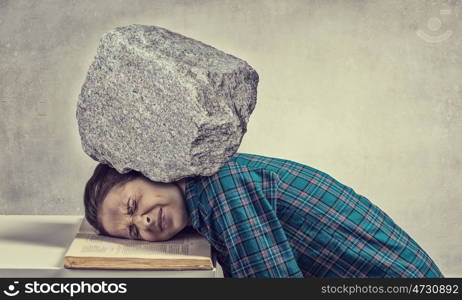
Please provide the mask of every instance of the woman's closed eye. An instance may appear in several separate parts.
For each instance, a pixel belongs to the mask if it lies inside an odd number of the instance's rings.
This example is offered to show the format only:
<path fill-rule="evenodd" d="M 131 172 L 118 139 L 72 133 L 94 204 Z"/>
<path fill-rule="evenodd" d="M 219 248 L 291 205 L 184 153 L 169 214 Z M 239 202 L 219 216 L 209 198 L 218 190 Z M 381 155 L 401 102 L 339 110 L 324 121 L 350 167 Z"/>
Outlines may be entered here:
<path fill-rule="evenodd" d="M 136 239 L 141 239 L 141 237 L 137 228 L 135 228 L 137 227 L 133 225 L 129 227 L 130 237 L 134 237 Z"/>
<path fill-rule="evenodd" d="M 137 201 L 133 200 L 135 199 L 130 198 L 127 202 L 127 211 L 129 215 L 133 215 L 137 208 Z"/>
<path fill-rule="evenodd" d="M 137 208 L 137 201 L 133 200 L 135 199 L 130 198 L 127 202 L 127 214 L 129 215 L 133 215 L 135 212 Z M 134 225 L 130 225 L 129 228 L 129 234 L 135 238 L 141 239 L 139 232 L 136 226 Z M 132 233 L 133 231 L 133 235 Z"/>

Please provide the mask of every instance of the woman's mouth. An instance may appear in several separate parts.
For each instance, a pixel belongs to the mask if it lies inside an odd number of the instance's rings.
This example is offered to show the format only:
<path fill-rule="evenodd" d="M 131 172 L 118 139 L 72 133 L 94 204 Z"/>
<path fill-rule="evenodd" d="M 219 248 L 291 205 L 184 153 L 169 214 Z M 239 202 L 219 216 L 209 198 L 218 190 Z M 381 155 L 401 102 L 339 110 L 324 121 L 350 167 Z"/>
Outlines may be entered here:
<path fill-rule="evenodd" d="M 169 228 L 168 227 L 169 222 L 168 215 L 167 211 L 162 210 L 161 223 L 162 231 L 164 231 Z"/>
<path fill-rule="evenodd" d="M 164 217 L 163 212 L 161 207 L 159 210 L 157 223 L 160 231 L 164 231 L 163 230 Z"/>

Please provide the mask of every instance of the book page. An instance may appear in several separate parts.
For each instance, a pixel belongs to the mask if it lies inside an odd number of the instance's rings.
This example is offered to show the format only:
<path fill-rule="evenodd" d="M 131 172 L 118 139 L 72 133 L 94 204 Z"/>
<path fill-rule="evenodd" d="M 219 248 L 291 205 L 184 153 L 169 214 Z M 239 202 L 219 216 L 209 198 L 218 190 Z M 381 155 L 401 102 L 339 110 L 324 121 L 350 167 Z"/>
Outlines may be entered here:
<path fill-rule="evenodd" d="M 187 228 L 178 234 L 172 239 L 167 241 L 157 242 L 124 239 L 99 235 L 95 231 L 84 219 L 80 229 L 65 256 L 92 257 L 109 257 L 167 259 L 179 259 L 210 258 L 211 254 L 211 247 L 207 240 L 191 228 Z"/>

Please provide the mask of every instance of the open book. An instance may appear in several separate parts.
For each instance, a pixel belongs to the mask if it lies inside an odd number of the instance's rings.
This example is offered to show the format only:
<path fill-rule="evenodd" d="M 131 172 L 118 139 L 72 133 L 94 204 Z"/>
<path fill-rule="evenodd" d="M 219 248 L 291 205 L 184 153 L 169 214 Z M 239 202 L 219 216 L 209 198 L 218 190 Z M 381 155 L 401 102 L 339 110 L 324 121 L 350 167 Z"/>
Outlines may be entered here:
<path fill-rule="evenodd" d="M 132 240 L 99 235 L 87 221 L 83 218 L 79 231 L 67 251 L 64 258 L 64 268 L 87 269 L 127 269 L 150 270 L 210 270 L 214 268 L 211 255 L 211 247 L 208 241 L 191 228 L 187 228 L 178 234 L 171 240 L 160 242 L 153 242 L 138 240 Z"/>

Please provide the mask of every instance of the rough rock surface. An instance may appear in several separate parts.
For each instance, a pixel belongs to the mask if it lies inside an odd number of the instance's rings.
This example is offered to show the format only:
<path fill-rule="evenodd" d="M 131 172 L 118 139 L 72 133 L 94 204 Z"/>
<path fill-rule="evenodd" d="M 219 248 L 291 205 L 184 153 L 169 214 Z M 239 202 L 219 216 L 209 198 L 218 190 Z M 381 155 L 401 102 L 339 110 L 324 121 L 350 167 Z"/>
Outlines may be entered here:
<path fill-rule="evenodd" d="M 89 69 L 79 97 L 76 114 L 83 150 L 95 160 L 111 165 L 122 174 L 135 169 L 154 181 L 171 182 L 189 176 L 200 175 L 207 176 L 216 172 L 238 148 L 245 133 L 249 117 L 256 104 L 256 96 L 259 77 L 256 71 L 244 61 L 198 41 L 156 26 L 132 25 L 116 28 L 103 36 L 98 47 L 96 56 Z"/>

